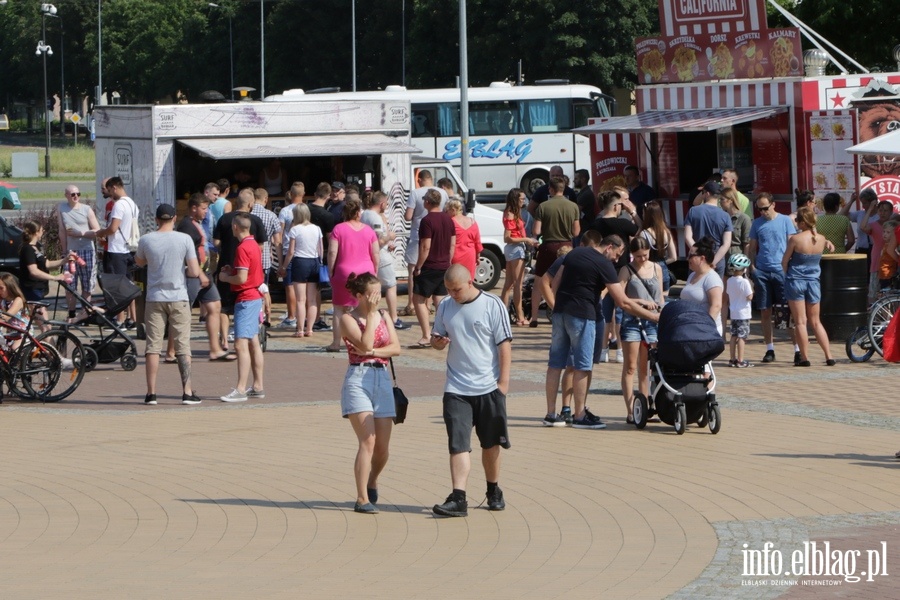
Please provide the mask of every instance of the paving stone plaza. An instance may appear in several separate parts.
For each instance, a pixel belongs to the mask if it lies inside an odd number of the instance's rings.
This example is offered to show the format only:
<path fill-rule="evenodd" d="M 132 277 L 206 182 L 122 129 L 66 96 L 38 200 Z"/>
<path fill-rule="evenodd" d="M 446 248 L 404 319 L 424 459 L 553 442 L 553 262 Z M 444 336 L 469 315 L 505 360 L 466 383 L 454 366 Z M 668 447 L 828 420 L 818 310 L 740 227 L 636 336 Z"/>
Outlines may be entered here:
<path fill-rule="evenodd" d="M 596 366 L 588 404 L 609 426 L 600 431 L 542 427 L 548 326 L 514 329 L 512 388 L 508 400 L 512 449 L 504 452 L 501 481 L 508 507 L 502 513 L 473 508 L 484 496 L 484 477 L 476 454 L 470 479 L 468 519 L 438 519 L 430 511 L 450 490 L 446 437 L 441 417 L 444 358 L 438 351 L 405 349 L 419 337 L 416 329 L 400 332 L 404 350 L 397 362 L 399 382 L 412 401 L 408 422 L 394 428 L 390 462 L 380 481 L 380 515 L 354 514 L 353 459 L 357 444 L 348 422 L 340 418 L 339 395 L 347 355 L 320 352 L 331 333 L 298 340 L 274 331 L 266 357 L 266 399 L 233 406 L 217 401 L 236 380 L 234 364 L 207 362 L 201 328 L 194 320 L 194 387 L 206 400 L 198 407 L 181 407 L 177 367 L 161 365 L 158 406 L 145 408 L 143 358 L 136 371 L 124 372 L 118 364 L 98 366 L 69 400 L 45 405 L 5 399 L 0 411 L 5 468 L 0 484 L 0 598 L 29 598 L 412 598 L 679 598 L 900 598 L 900 463 L 893 455 L 900 447 L 896 367 L 876 358 L 860 366 L 843 359 L 830 369 L 816 346 L 811 351 L 812 369 L 795 369 L 785 340 L 776 345 L 777 362 L 748 369 L 727 369 L 727 354 L 715 362 L 723 426 L 718 436 L 692 425 L 682 437 L 661 422 L 639 431 L 626 424 L 617 363 Z M 765 348 L 752 336 L 747 358 L 759 361 Z"/>

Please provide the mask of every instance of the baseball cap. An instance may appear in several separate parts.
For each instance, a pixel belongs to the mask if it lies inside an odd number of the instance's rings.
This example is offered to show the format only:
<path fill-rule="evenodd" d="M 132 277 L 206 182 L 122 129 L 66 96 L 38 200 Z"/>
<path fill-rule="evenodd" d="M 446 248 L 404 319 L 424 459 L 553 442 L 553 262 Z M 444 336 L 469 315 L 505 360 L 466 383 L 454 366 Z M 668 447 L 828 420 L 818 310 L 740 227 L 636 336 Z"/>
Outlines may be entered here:
<path fill-rule="evenodd" d="M 709 193 L 715 195 L 721 194 L 722 189 L 721 184 L 715 181 L 708 181 L 702 186 L 701 190 Z"/>
<path fill-rule="evenodd" d="M 156 211 L 156 218 L 162 220 L 170 220 L 175 218 L 176 214 L 176 209 L 171 205 L 167 204 L 159 205 Z"/>
<path fill-rule="evenodd" d="M 339 181 L 335 181 L 331 184 L 333 189 L 338 189 L 342 190 L 345 189 L 345 185 L 341 182 Z"/>

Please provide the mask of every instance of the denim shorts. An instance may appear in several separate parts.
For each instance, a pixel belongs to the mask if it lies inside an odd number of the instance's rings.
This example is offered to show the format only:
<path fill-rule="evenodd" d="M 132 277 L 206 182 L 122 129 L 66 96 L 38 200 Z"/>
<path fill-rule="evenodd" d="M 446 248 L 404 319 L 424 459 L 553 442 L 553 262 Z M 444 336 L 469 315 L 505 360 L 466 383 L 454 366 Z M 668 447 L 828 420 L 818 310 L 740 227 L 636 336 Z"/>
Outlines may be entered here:
<path fill-rule="evenodd" d="M 779 304 L 784 301 L 784 273 L 781 271 L 765 271 L 758 269 L 753 272 L 754 288 L 754 296 L 753 301 L 759 310 L 769 309 L 775 304 Z"/>
<path fill-rule="evenodd" d="M 504 256 L 507 261 L 516 260 L 524 260 L 525 256 L 525 248 L 524 243 L 517 243 L 513 244 L 506 244 L 504 247 Z"/>
<path fill-rule="evenodd" d="M 596 331 L 596 321 L 592 319 L 586 319 L 555 312 L 552 316 L 552 333 L 548 364 L 549 368 L 564 369 L 569 362 L 575 370 L 584 371 L 592 371 Z"/>
<path fill-rule="evenodd" d="M 821 300 L 821 290 L 819 280 L 815 279 L 811 280 L 807 279 L 788 279 L 785 283 L 785 296 L 788 301 L 804 301 L 810 304 L 818 304 Z"/>
<path fill-rule="evenodd" d="M 641 324 L 648 343 L 657 343 L 658 339 L 658 328 L 657 323 L 639 318 L 629 314 L 625 313 L 621 322 L 619 336 L 620 340 L 627 342 L 638 342 L 642 341 L 640 330 Z"/>
<path fill-rule="evenodd" d="M 234 308 L 234 326 L 235 338 L 247 339 L 251 339 L 257 336 L 259 332 L 260 322 L 260 313 L 263 307 L 263 299 L 236 302 Z"/>
<path fill-rule="evenodd" d="M 601 304 L 602 312 L 605 323 L 611 323 L 613 318 L 613 313 L 615 310 L 615 318 L 617 323 L 621 323 L 623 318 L 623 310 L 615 306 L 615 302 L 611 296 L 608 294 L 602 299 Z"/>
<path fill-rule="evenodd" d="M 341 409 L 343 417 L 362 412 L 372 412 L 375 418 L 391 418 L 396 415 L 391 378 L 388 369 L 364 365 L 349 365 L 345 376 L 341 393 Z"/>

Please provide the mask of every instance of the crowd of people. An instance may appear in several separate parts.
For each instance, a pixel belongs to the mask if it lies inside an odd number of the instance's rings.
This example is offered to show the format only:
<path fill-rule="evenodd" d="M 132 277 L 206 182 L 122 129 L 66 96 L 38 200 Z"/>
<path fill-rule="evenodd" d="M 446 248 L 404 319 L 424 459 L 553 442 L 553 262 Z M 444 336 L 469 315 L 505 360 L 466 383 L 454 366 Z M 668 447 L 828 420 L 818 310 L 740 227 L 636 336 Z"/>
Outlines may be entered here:
<path fill-rule="evenodd" d="M 0 308 L 21 319 L 27 302 L 44 298 L 49 281 L 64 278 L 87 299 L 94 288 L 97 267 L 108 273 L 130 275 L 136 267 L 146 267 L 146 405 L 157 404 L 156 382 L 161 362 L 179 365 L 183 405 L 203 402 L 191 385 L 191 307 L 198 303 L 208 338 L 210 361 L 237 363 L 237 381 L 222 402 L 239 402 L 265 397 L 264 358 L 259 339 L 260 324 L 272 320 L 269 283 L 279 276 L 285 284 L 286 311 L 279 325 L 300 339 L 331 330 L 327 352 L 347 351 L 348 365 L 341 392 L 341 413 L 349 420 L 359 445 L 354 465 L 357 513 L 378 513 L 378 477 L 387 464 L 395 404 L 388 368 L 401 351 L 397 331 L 408 327 L 399 316 L 416 314 L 422 337 L 410 347 L 447 351 L 443 414 L 447 430 L 452 490 L 444 502 L 433 507 L 436 516 L 466 516 L 472 428 L 481 442 L 488 510 L 503 510 L 506 504 L 499 485 L 501 448 L 510 448 L 504 399 L 509 387 L 512 326 L 538 328 L 541 302 L 552 310 L 546 377 L 546 425 L 602 430 L 606 426 L 586 405 L 594 365 L 609 361 L 613 350 L 622 366 L 621 390 L 629 423 L 637 390 L 648 397 L 648 348 L 657 342 L 657 322 L 675 279 L 669 267 L 680 254 L 659 202 L 633 166 L 624 170 L 626 185 L 594 193 L 587 172 L 576 172 L 574 191 L 558 166 L 527 205 L 524 190 L 510 189 L 504 209 L 506 277 L 500 296 L 478 290 L 473 283 L 480 246 L 479 228 L 452 190 L 422 170 L 404 215 L 411 227 L 406 252 L 411 306 L 399 310 L 394 258 L 397 236 L 386 218 L 387 197 L 338 182 L 318 184 L 311 199 L 301 181 L 289 185 L 274 162 L 260 177 L 267 187 L 286 189 L 287 204 L 277 214 L 268 209 L 270 191 L 245 187 L 230 198 L 228 181 L 212 182 L 188 199 L 186 216 L 177 224 L 175 207 L 165 204 L 156 207 L 154 232 L 139 235 L 140 210 L 116 176 L 103 181 L 105 225 L 81 202 L 78 187 L 68 185 L 58 211 L 63 258 L 49 261 L 42 251 L 42 226 L 27 222 L 23 232 L 21 281 L 0 274 Z M 869 257 L 871 295 L 890 283 L 897 271 L 899 220 L 889 202 L 879 202 L 870 188 L 860 193 L 861 211 L 828 195 L 817 212 L 814 196 L 799 195 L 797 212 L 790 217 L 776 212 L 773 195 L 760 192 L 752 202 L 736 190 L 736 173 L 727 170 L 719 180 L 701 185 L 684 220 L 689 272 L 679 300 L 698 303 L 731 342 L 729 366 L 746 369 L 752 303 L 760 312 L 766 350 L 761 362 L 774 362 L 773 307 L 786 302 L 794 321 L 794 366 L 810 367 L 808 332 L 811 328 L 829 367 L 835 364 L 821 320 L 820 259 L 824 253 L 854 250 Z M 526 265 L 534 255 L 531 313 L 526 315 L 523 299 Z M 330 327 L 323 318 L 321 291 L 325 282 L 331 285 L 333 317 Z M 76 296 L 68 293 L 69 320 L 81 320 Z M 125 329 L 135 326 L 133 307 L 118 318 Z M 68 261 L 78 264 L 74 274 L 50 274 Z M 95 241 L 104 250 L 100 264 Z"/>

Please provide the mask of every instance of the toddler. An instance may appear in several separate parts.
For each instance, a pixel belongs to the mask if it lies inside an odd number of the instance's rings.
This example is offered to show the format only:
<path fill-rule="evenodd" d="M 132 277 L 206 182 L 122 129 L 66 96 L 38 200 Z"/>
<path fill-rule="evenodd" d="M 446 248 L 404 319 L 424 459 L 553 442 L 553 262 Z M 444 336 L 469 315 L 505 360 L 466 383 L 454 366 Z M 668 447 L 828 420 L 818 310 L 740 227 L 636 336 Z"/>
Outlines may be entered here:
<path fill-rule="evenodd" d="M 744 349 L 746 340 L 749 336 L 751 312 L 751 302 L 753 295 L 753 289 L 751 284 L 745 276 L 746 270 L 750 264 L 749 258 L 741 253 L 730 256 L 728 263 L 732 275 L 727 281 L 726 288 L 731 316 L 731 325 L 730 356 L 729 367 L 746 368 L 754 366 L 744 359 Z"/>

